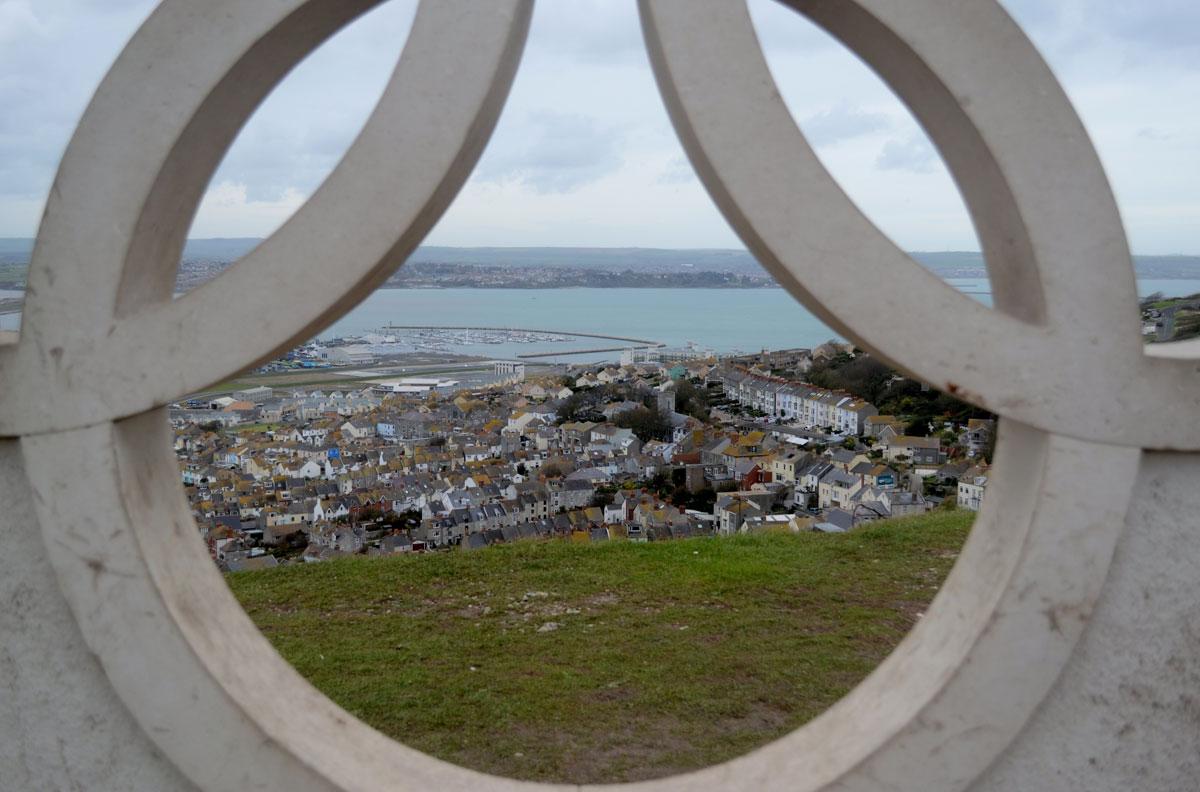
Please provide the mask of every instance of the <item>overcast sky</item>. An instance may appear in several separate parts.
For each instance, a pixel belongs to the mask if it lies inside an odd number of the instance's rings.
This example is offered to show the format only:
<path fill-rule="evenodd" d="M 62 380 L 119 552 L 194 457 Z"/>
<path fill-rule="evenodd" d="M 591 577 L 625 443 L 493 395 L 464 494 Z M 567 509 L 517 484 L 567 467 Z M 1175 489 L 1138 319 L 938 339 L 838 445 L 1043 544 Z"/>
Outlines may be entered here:
<path fill-rule="evenodd" d="M 679 247 L 741 247 L 695 178 L 670 127 L 647 64 L 633 0 L 543 0 L 537 8 L 523 63 L 494 137 L 469 182 L 427 242 L 448 245 L 555 245 Z M 1183 0 L 1007 0 L 1004 4 L 1025 28 L 1067 88 L 1105 163 L 1135 252 L 1200 254 L 1200 1 Z M 751 9 L 770 64 L 795 117 L 839 181 L 881 228 L 907 250 L 959 250 L 979 248 L 960 200 L 937 155 L 906 111 L 867 68 L 803 19 L 768 0 L 752 0 Z M 336 163 L 377 99 L 411 24 L 414 1 L 393 0 L 341 33 L 296 70 L 253 117 L 216 175 L 192 229 L 192 237 L 264 236 L 290 215 Z M 0 0 L 0 236 L 32 237 L 59 157 L 93 89 L 121 47 L 154 5 L 154 0 Z"/>

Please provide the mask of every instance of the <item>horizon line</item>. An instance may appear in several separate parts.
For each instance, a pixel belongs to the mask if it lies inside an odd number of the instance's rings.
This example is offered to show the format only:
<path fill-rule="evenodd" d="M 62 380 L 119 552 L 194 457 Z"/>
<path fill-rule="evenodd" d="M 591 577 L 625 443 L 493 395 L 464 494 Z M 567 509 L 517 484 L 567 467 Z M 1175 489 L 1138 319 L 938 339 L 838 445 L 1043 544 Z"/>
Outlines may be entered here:
<path fill-rule="evenodd" d="M 659 251 L 707 251 L 737 253 L 744 253 L 753 257 L 752 253 L 746 248 L 705 247 L 675 247 L 627 245 L 461 245 L 420 243 L 418 247 L 434 247 L 470 250 L 632 250 Z M 261 242 L 268 238 L 259 236 L 214 236 L 212 237 L 189 237 L 185 243 L 198 242 Z M 936 254 L 963 253 L 983 256 L 983 251 L 959 248 L 935 249 L 901 249 L 906 253 L 929 253 Z M 1131 256 L 1180 257 L 1200 257 L 1200 252 L 1141 253 L 1131 250 Z M 0 242 L 35 242 L 37 237 L 0 237 Z"/>

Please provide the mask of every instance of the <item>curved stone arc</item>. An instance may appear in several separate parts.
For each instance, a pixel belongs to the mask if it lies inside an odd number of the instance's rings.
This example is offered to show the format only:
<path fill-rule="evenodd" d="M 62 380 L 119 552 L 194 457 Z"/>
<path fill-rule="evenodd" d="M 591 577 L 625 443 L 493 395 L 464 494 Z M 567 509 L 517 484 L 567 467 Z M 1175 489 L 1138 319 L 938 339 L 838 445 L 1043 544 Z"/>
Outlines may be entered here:
<path fill-rule="evenodd" d="M 1009 746 L 1046 697 L 1069 659 L 1100 596 L 1117 541 L 1122 532 L 1141 456 L 1140 450 L 1075 441 L 1008 421 L 1002 424 L 993 486 L 959 560 L 922 620 L 876 672 L 812 725 L 828 731 L 821 740 L 835 747 L 862 739 L 859 724 L 872 718 L 886 720 L 894 731 L 876 750 L 830 784 L 832 790 L 966 789 Z M 828 754 L 813 760 L 815 734 L 798 732 L 763 749 L 779 761 L 782 774 L 804 777 L 834 770 Z M 925 691 L 910 681 L 928 675 L 935 668 L 940 675 Z M 975 620 L 981 612 L 990 613 L 984 626 Z M 920 691 L 930 695 L 923 702 L 913 700 Z"/>
<path fill-rule="evenodd" d="M 1193 362 L 1200 360 L 1200 338 L 1174 342 L 1150 344 L 1146 348 L 1146 355 L 1152 359 L 1171 360 L 1187 360 Z"/>
<path fill-rule="evenodd" d="M 235 130 L 290 67 L 369 4 L 354 0 L 341 6 L 334 0 L 291 0 L 255 4 L 239 10 L 238 0 L 216 0 L 203 6 L 183 0 L 168 0 L 157 6 L 124 48 L 97 89 L 69 143 L 55 177 L 32 256 L 21 344 L 67 347 L 110 330 L 122 284 L 122 275 L 138 221 L 145 213 L 154 186 L 190 127 L 212 134 L 231 122 Z M 158 233 L 185 231 L 194 206 L 163 219 L 173 226 Z M 195 140 L 186 154 L 212 160 L 211 153 L 199 149 L 207 141 Z M 147 262 L 146 266 L 175 270 L 175 260 Z M 206 105 L 216 95 L 226 101 L 220 108 Z M 238 117 L 217 119 L 212 116 L 239 111 Z M 207 109 L 208 118 L 196 119 L 197 111 Z M 210 175 L 191 174 L 193 183 Z M 300 37 L 312 39 L 302 47 Z M 237 82 L 239 92 L 228 89 Z"/>
<path fill-rule="evenodd" d="M 207 790 L 294 786 L 304 789 L 463 789 L 486 786 L 510 790 L 548 788 L 488 777 L 446 765 L 387 740 L 341 712 L 297 677 L 251 627 L 200 549 L 178 485 L 163 414 L 159 411 L 121 422 L 27 437 L 20 441 L 43 535 L 62 588 L 88 642 L 131 712 L 172 761 Z M 814 723 L 744 758 L 696 773 L 625 788 L 645 790 L 696 790 L 713 788 L 800 789 L 962 788 L 1005 746 L 1049 688 L 1080 633 L 1105 571 L 1125 510 L 1140 452 L 1055 438 L 1005 420 L 1000 430 L 995 481 L 975 530 L 945 586 L 917 628 L 867 681 Z M 193 607 L 196 600 L 214 605 L 210 613 Z M 91 394 L 76 380 L 75 398 Z M 269 692 L 282 679 L 287 695 Z"/>
<path fill-rule="evenodd" d="M 981 242 L 997 310 L 1032 324 L 1069 325 L 1098 334 L 1127 355 L 1140 348 L 1136 315 L 1119 313 L 1137 298 L 1134 274 L 1118 210 L 1099 159 L 1067 96 L 1025 34 L 997 3 L 977 3 L 968 8 L 941 0 L 921 0 L 900 11 L 895 5 L 868 0 L 858 3 L 822 3 L 783 0 L 862 57 L 879 77 L 905 102 L 941 154 L 964 199 Z M 1012 111 L 1020 105 L 1034 121 L 1012 120 Z M 1059 200 L 1062 192 L 1083 198 L 1077 205 Z M 951 42 L 968 35 L 971 47 L 953 46 Z"/>
<path fill-rule="evenodd" d="M 1200 427 L 1184 419 L 1200 407 L 1200 394 L 1185 387 L 1195 376 L 1181 366 L 1151 378 L 1136 332 L 1136 293 L 1127 247 L 1107 182 L 1077 118 L 1049 71 L 1015 24 L 993 3 L 959 4 L 933 0 L 896 5 L 878 0 L 794 4 L 872 63 L 925 124 L 955 173 L 989 254 L 997 310 L 968 299 L 910 260 L 860 213 L 817 159 L 780 98 L 744 6 L 712 0 L 642 0 L 641 9 L 651 63 L 679 137 L 712 197 L 751 250 L 783 285 L 824 321 L 900 368 L 955 395 L 1046 430 L 1089 440 L 1139 447 L 1200 447 Z M 1022 285 L 1032 273 L 1050 308 L 1042 325 L 1013 318 L 1038 314 L 1039 299 L 1023 297 Z M 1166 384 L 1182 397 L 1165 405 L 1153 395 Z M 931 333 L 928 317 L 936 317 L 947 332 Z M 994 79 L 997 65 L 1009 66 L 1005 80 Z M 1021 259 L 1026 247 L 1036 258 Z"/>
<path fill-rule="evenodd" d="M 112 328 L 122 286 L 143 290 L 141 283 L 123 278 L 139 219 L 163 210 L 147 206 L 147 200 L 189 127 L 215 136 L 229 120 L 238 128 L 253 109 L 242 106 L 244 97 L 264 97 L 286 70 L 308 53 L 296 49 L 297 38 L 310 39 L 314 13 L 321 16 L 327 36 L 343 25 L 363 4 L 295 0 L 256 4 L 237 13 L 238 0 L 219 0 L 203 8 L 186 0 L 174 0 L 160 4 L 136 32 L 103 79 L 67 146 L 51 189 L 31 260 L 19 342 L 0 362 L 7 375 L 0 379 L 0 434 L 17 434 L 32 421 L 11 415 L 17 406 L 49 413 L 50 407 L 15 389 L 54 376 L 47 373 L 51 363 L 68 372 L 74 359 L 94 356 Z M 157 283 L 174 277 L 179 251 L 162 250 L 163 258 L 138 267 Z M 226 107 L 210 109 L 207 119 L 196 120 L 195 112 L 228 85 L 239 93 L 224 92 L 243 117 L 225 117 Z M 159 236 L 186 234 L 191 212 L 171 219 L 170 228 L 158 229 Z M 190 154 L 203 155 L 208 138 L 193 141 Z M 207 181 L 209 174 L 192 174 L 193 181 Z M 282 38 L 271 36 L 275 30 L 293 34 Z"/>
<path fill-rule="evenodd" d="M 489 777 L 444 763 L 389 740 L 347 714 L 306 683 L 270 646 L 237 604 L 207 557 L 179 488 L 165 414 L 161 409 L 114 424 L 24 438 L 21 447 L 38 518 L 57 577 L 85 637 L 121 698 L 150 738 L 201 789 L 292 788 L 342 790 L 492 789 L 505 790 L 573 789 Z M 998 438 L 997 475 L 963 554 L 920 623 L 868 679 L 814 722 L 743 758 L 686 775 L 621 787 L 642 792 L 678 792 L 717 788 L 788 790 L 958 789 L 986 767 L 1021 727 L 1054 681 L 1084 627 L 1121 528 L 1140 451 L 1073 442 L 1006 421 Z"/>
<path fill-rule="evenodd" d="M 149 736 L 184 774 L 206 792 L 255 788 L 353 790 L 475 789 L 484 778 L 481 774 L 433 760 L 362 725 L 313 688 L 280 658 L 241 610 L 197 538 L 196 527 L 179 486 L 170 448 L 170 429 L 164 411 L 158 410 L 121 422 L 22 439 L 22 450 L 52 563 L 88 642 L 118 693 Z"/>
<path fill-rule="evenodd" d="M 758 777 L 744 788 L 871 792 L 919 789 L 964 790 L 1010 744 L 1054 684 L 1084 630 L 1089 613 L 1099 597 L 1124 519 L 1141 452 L 1069 440 L 1009 421 L 1002 424 L 990 493 L 954 568 L 921 621 L 881 665 L 843 699 L 805 727 L 729 764 L 727 779 Z"/>
<path fill-rule="evenodd" d="M 438 219 L 468 176 L 497 119 L 518 64 L 532 9 L 532 0 L 506 0 L 484 4 L 463 0 L 422 3 L 393 77 L 362 132 L 326 181 L 282 228 L 218 278 L 172 302 L 165 270 L 173 272 L 191 213 L 230 139 L 228 124 L 220 147 L 186 133 L 192 118 L 181 108 L 166 128 L 151 130 L 159 145 L 142 161 L 110 127 L 82 125 L 56 182 L 55 196 L 72 195 L 75 183 L 115 184 L 123 202 L 108 210 L 95 193 L 61 201 L 39 235 L 38 280 L 31 275 L 31 298 L 19 344 L 0 360 L 0 436 L 59 430 L 136 414 L 223 379 L 304 340 L 365 297 L 397 267 Z M 123 84 L 164 58 L 161 43 L 197 5 L 170 0 L 139 33 L 107 83 Z M 83 260 L 82 240 L 68 232 L 70 220 L 81 217 L 113 223 L 107 244 L 99 249 L 95 276 L 117 281 L 122 272 L 130 273 L 127 288 L 144 274 L 156 281 L 122 304 L 124 316 L 117 317 L 118 298 L 111 285 L 102 288 L 89 277 L 74 281 L 75 262 Z M 204 105 L 207 92 L 223 85 L 217 66 L 242 63 L 247 42 L 238 38 L 195 90 L 186 91 L 177 103 L 190 109 Z M 130 99 L 127 87 L 100 91 L 88 115 L 154 116 L 154 103 L 110 104 Z M 124 153 L 115 164 L 140 163 L 135 187 L 130 174 L 108 174 L 103 165 L 83 161 L 113 146 Z M 251 44 L 294 16 L 279 14 L 248 20 Z M 142 202 L 166 182 L 185 195 L 166 208 Z M 327 27 L 326 37 L 346 21 L 344 13 L 305 19 Z M 325 9 L 333 0 L 288 0 L 280 4 L 250 4 L 292 9 L 311 3 Z M 173 145 L 184 138 L 200 148 L 196 169 L 187 169 L 189 152 Z M 251 100 L 265 93 L 264 85 L 283 74 L 277 68 L 247 90 Z M 172 73 L 145 91 L 150 96 L 165 92 L 182 76 Z M 258 318 L 253 330 L 234 317 L 252 309 Z M 201 26 L 190 47 L 199 48 L 214 26 Z M 187 354 L 198 337 L 209 346 L 203 357 Z M 238 109 L 248 117 L 255 103 L 242 96 Z M 292 45 L 284 50 L 296 62 L 305 54 Z M 84 382 L 90 399 L 70 396 Z M 70 317 L 75 305 L 83 306 L 78 327 Z M 207 7 L 199 17 L 224 20 Z M 314 45 L 323 37 L 308 30 L 306 40 Z M 221 1 L 240 10 L 246 6 L 236 0 Z M 368 2 L 348 4 L 360 12 Z M 164 166 L 171 176 L 159 182 Z"/>
<path fill-rule="evenodd" d="M 142 307 L 172 299 L 178 268 L 175 263 L 181 258 L 189 229 L 212 177 L 241 130 L 257 108 L 293 68 L 351 20 L 381 4 L 382 0 L 355 0 L 351 2 L 305 3 L 259 38 L 213 86 L 178 135 L 159 167 L 145 198 L 124 256 L 116 298 L 115 318 L 119 320 L 136 313 Z M 199 47 L 212 46 L 207 31 L 188 31 Z"/>

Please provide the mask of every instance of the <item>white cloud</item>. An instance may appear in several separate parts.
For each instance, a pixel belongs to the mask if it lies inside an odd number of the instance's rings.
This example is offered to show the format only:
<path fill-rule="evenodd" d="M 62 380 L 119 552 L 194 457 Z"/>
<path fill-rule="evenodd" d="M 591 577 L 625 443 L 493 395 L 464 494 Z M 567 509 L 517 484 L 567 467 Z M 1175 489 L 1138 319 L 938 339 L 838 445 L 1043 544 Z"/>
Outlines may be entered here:
<path fill-rule="evenodd" d="M 689 184 L 697 181 L 697 177 L 691 164 L 685 156 L 679 155 L 670 158 L 661 171 L 657 179 L 657 183 L 669 185 Z"/>
<path fill-rule="evenodd" d="M 919 174 L 932 173 L 937 166 L 938 158 L 928 141 L 922 137 L 915 136 L 904 140 L 890 140 L 886 143 L 876 159 L 876 167 L 882 170 L 901 170 Z"/>
<path fill-rule="evenodd" d="M 248 197 L 249 191 L 246 184 L 226 181 L 214 186 L 206 193 L 200 205 L 190 236 L 194 238 L 267 236 L 286 221 L 305 201 L 308 196 L 293 188 L 285 189 L 279 198 L 267 200 L 253 200 Z"/>
<path fill-rule="evenodd" d="M 489 148 L 473 174 L 475 180 L 484 182 L 517 183 L 537 193 L 567 193 L 616 171 L 622 164 L 622 133 L 619 129 L 596 118 L 577 114 L 540 110 L 529 114 L 524 123 L 522 136 L 497 136 L 495 144 Z"/>
<path fill-rule="evenodd" d="M 807 117 L 800 125 L 809 143 L 815 147 L 831 145 L 854 138 L 886 130 L 890 128 L 890 118 L 883 112 L 867 112 L 843 100 L 831 108 Z"/>

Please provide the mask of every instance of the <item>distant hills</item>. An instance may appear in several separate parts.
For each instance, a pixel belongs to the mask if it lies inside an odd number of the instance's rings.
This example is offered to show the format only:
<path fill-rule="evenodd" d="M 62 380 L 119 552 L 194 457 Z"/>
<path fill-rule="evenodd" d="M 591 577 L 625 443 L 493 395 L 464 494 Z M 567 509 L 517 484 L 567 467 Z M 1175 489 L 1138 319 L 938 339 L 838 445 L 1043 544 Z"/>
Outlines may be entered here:
<path fill-rule="evenodd" d="M 409 263 L 475 269 L 494 272 L 504 268 L 593 270 L 629 275 L 669 275 L 669 282 L 684 282 L 689 273 L 720 273 L 732 276 L 734 282 L 756 282 L 767 276 L 753 257 L 745 250 L 566 247 L 469 247 L 420 246 L 409 259 Z M 205 280 L 245 254 L 262 240 L 255 238 L 190 239 L 185 246 L 181 276 L 182 280 Z M 943 277 L 982 277 L 986 274 L 982 256 L 979 252 L 952 251 L 948 252 L 912 252 L 914 259 Z M 1200 256 L 1173 255 L 1169 256 L 1135 256 L 1136 271 L 1140 278 L 1200 278 Z M 0 287 L 21 285 L 34 240 L 26 238 L 0 238 Z M 645 277 L 637 277 L 630 285 L 643 281 Z M 581 273 L 577 278 L 595 279 Z"/>
<path fill-rule="evenodd" d="M 566 267 L 618 271 L 631 270 L 636 272 L 699 271 L 757 274 L 763 271 L 751 255 L 743 250 L 706 249 L 690 250 L 635 248 L 535 247 L 467 247 L 420 246 L 408 260 L 413 263 L 468 265 L 494 267 Z M 182 257 L 184 262 L 231 262 L 246 254 L 262 240 L 257 238 L 188 239 Z M 0 262 L 19 264 L 28 262 L 33 245 L 33 239 L 0 238 Z"/>

